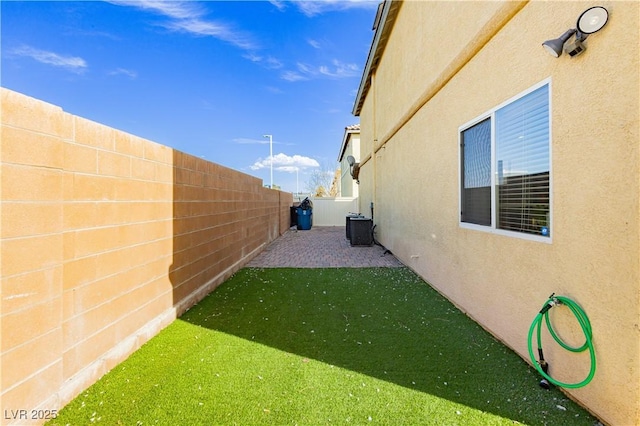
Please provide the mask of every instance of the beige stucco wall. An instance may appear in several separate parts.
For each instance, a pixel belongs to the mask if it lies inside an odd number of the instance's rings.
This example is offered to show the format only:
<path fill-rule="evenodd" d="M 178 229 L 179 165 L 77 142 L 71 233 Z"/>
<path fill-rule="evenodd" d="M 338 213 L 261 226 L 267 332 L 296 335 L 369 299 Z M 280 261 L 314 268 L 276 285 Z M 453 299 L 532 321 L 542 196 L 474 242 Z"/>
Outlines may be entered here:
<path fill-rule="evenodd" d="M 582 11 L 594 5 L 590 2 L 426 2 L 404 2 L 361 110 L 361 156 L 368 159 L 361 172 L 360 203 L 374 202 L 377 239 L 420 275 L 528 361 L 527 333 L 532 320 L 551 292 L 570 297 L 583 307 L 592 322 L 598 367 L 591 384 L 568 393 L 605 422 L 614 425 L 640 424 L 640 306 L 639 101 L 640 97 L 639 32 L 640 2 L 601 2 L 611 12 L 608 26 L 587 40 L 588 49 L 582 56 L 553 58 L 540 45 L 573 26 Z M 543 242 L 460 227 L 458 127 L 548 78 L 551 83 L 552 240 Z M 587 354 L 574 355 L 546 341 L 545 357 L 552 362 L 553 375 L 566 382 L 578 382 L 587 375 L 589 362 Z M 567 310 L 554 312 L 554 322 L 569 340 L 579 344 L 582 336 Z"/>
<path fill-rule="evenodd" d="M 262 188 L 262 180 L 68 113 L 53 105 L 1 88 L 0 211 L 0 411 L 3 424 L 26 424 L 33 410 L 57 410 L 116 365 L 256 255 L 264 246 L 289 228 L 292 194 Z"/>
<path fill-rule="evenodd" d="M 372 85 L 369 92 L 370 96 L 366 97 L 365 101 L 362 107 L 361 118 L 360 147 L 360 167 L 359 177 L 360 183 L 358 189 L 358 204 L 360 212 L 366 212 L 365 215 L 369 216 L 368 210 L 364 210 L 374 202 L 375 190 L 375 181 L 373 173 L 374 169 L 373 163 L 374 143 L 376 139 L 375 111 L 374 107 L 375 98 L 374 94 L 376 89 L 375 85 Z M 362 120 L 365 120 L 364 125 Z"/>

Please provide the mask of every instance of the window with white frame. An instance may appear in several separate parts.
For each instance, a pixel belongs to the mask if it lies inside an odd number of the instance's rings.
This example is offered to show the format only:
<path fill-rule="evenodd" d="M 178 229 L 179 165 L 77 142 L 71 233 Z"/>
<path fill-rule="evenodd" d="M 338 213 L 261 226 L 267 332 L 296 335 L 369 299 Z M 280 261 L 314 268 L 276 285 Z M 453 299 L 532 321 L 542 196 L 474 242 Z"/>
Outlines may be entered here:
<path fill-rule="evenodd" d="M 550 95 L 548 80 L 487 113 L 460 129 L 461 165 L 461 224 L 472 227 L 549 237 L 551 232 L 550 214 L 551 210 L 550 183 Z"/>

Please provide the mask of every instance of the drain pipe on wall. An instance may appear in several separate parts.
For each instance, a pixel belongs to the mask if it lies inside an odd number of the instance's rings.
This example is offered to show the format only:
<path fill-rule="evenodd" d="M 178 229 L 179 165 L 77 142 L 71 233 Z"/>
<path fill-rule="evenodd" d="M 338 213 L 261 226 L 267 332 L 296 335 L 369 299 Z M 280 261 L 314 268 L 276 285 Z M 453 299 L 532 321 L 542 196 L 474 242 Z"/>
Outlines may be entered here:
<path fill-rule="evenodd" d="M 374 222 L 374 202 L 370 202 L 370 209 L 372 222 L 371 235 L 373 243 L 383 248 L 384 250 L 382 256 L 384 256 L 387 254 L 393 254 L 392 252 L 379 242 L 376 240 L 375 235 L 375 229 L 377 225 L 373 224 Z"/>
<path fill-rule="evenodd" d="M 536 369 L 543 377 L 540 383 L 541 388 L 549 389 L 551 384 L 561 387 L 574 389 L 585 386 L 591 381 L 595 374 L 596 368 L 596 360 L 592 337 L 592 330 L 590 322 L 584 310 L 572 300 L 563 296 L 554 296 L 555 293 L 550 296 L 534 319 L 529 330 L 528 339 L 528 349 L 531 361 Z M 549 374 L 549 365 L 544 358 L 541 340 L 541 331 L 543 317 L 545 321 L 550 334 L 557 343 L 566 350 L 577 353 L 588 349 L 590 353 L 590 357 L 591 365 L 589 373 L 585 379 L 577 383 L 565 383 L 552 378 Z M 572 347 L 563 342 L 554 330 L 549 319 L 548 313 L 551 308 L 562 305 L 567 306 L 572 312 L 580 325 L 585 336 L 585 343 L 578 347 Z M 533 348 L 533 334 L 537 329 L 537 342 L 539 361 L 535 360 Z"/>
<path fill-rule="evenodd" d="M 370 211 L 372 223 L 371 234 L 372 240 L 375 245 L 378 245 L 384 247 L 376 240 L 374 231 L 377 225 L 374 222 L 374 201 L 370 202 Z M 384 254 L 386 254 L 386 250 Z"/>

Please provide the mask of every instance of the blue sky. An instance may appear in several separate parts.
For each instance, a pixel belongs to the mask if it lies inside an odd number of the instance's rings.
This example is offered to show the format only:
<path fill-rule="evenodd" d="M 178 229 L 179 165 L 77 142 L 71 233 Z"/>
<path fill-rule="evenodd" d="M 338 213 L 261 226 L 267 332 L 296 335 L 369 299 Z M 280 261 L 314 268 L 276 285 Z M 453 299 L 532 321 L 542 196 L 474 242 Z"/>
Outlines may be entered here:
<path fill-rule="evenodd" d="M 268 133 L 273 135 L 274 184 L 290 192 L 305 191 L 310 172 L 337 167 L 337 158 L 345 127 L 360 122 L 351 112 L 373 36 L 372 28 L 378 1 L 174 1 L 140 0 L 136 1 L 53 1 L 49 2 L 1 1 L 1 86 L 62 107 L 65 111 L 154 141 L 261 178 L 267 186 L 270 182 Z"/>

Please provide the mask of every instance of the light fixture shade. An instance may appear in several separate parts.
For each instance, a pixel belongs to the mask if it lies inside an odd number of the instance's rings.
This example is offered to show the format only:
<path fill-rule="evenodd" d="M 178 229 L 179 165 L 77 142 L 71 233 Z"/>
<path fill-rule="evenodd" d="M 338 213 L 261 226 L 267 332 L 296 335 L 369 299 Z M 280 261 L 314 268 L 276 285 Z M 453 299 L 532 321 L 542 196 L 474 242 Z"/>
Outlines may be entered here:
<path fill-rule="evenodd" d="M 553 56 L 557 58 L 558 57 L 562 54 L 563 46 L 564 43 L 559 39 L 552 39 L 554 40 L 550 40 L 546 41 L 542 44 L 546 51 Z"/>
<path fill-rule="evenodd" d="M 542 43 L 542 45 L 548 53 L 557 58 L 562 54 L 563 47 L 566 42 L 572 35 L 576 33 L 576 29 L 569 29 L 558 38 L 556 39 L 548 40 Z"/>
<path fill-rule="evenodd" d="M 600 6 L 595 6 L 584 11 L 579 17 L 577 23 L 577 28 L 580 33 L 585 34 L 592 34 L 602 29 L 606 24 L 608 20 L 608 10 Z"/>

